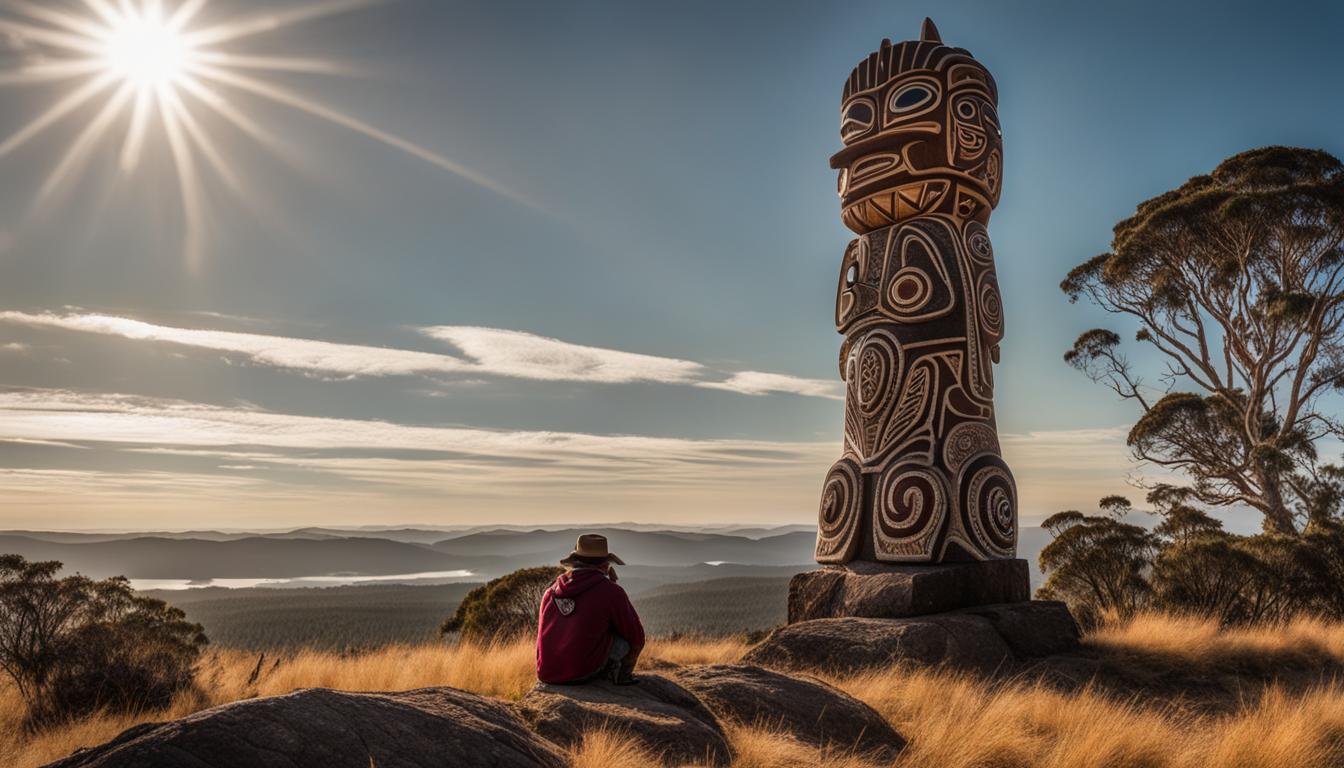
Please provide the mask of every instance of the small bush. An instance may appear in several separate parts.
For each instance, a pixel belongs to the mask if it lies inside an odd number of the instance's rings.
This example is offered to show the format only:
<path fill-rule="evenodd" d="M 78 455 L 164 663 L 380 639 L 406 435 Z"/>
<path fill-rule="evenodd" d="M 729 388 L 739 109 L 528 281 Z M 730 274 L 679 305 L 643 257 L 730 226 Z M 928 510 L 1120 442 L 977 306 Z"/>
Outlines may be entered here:
<path fill-rule="evenodd" d="M 458 607 L 454 615 L 440 626 L 440 635 L 456 634 L 473 641 L 488 642 L 507 640 L 536 630 L 541 599 L 548 587 L 565 569 L 553 565 L 521 569 L 491 581 L 469 592 Z"/>
<path fill-rule="evenodd" d="M 207 640 L 200 626 L 186 621 L 184 612 L 158 600 L 136 595 L 122 576 L 97 582 L 79 575 L 55 578 L 62 565 L 57 562 L 30 563 L 18 555 L 0 556 L 0 668 L 9 674 L 28 708 L 30 724 L 35 725 L 83 715 L 99 710 L 128 711 L 165 706 L 176 693 L 192 685 L 194 663 Z"/>

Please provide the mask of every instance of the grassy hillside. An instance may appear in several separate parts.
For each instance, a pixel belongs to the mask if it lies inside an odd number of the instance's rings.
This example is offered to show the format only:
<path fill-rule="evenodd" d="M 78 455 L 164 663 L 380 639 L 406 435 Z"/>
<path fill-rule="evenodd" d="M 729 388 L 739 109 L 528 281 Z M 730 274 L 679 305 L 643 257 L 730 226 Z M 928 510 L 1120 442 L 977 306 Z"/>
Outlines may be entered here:
<path fill-rule="evenodd" d="M 830 681 L 879 710 L 910 743 L 892 768 L 1109 768 L 1114 765 L 1153 768 L 1269 768 L 1344 765 L 1344 685 L 1327 680 L 1314 687 L 1284 687 L 1273 683 L 1273 665 L 1256 659 L 1313 658 L 1336 667 L 1344 663 L 1344 626 L 1305 621 L 1282 627 L 1224 631 L 1210 623 L 1151 616 L 1088 637 L 1087 645 L 1138 665 L 1160 657 L 1207 675 L 1236 676 L 1244 685 L 1214 714 L 1176 704 L 1169 696 L 1113 697 L 1080 682 L 1054 687 L 1024 678 L 991 681 L 942 671 L 893 668 Z M 533 683 L 534 654 L 529 641 L 497 647 L 395 646 L 360 655 L 310 651 L 269 654 L 259 666 L 257 654 L 217 649 L 210 651 L 199 670 L 199 691 L 181 696 L 169 709 L 132 716 L 102 717 L 35 734 L 24 733 L 16 693 L 0 684 L 0 765 L 30 768 L 109 739 L 135 723 L 179 717 L 210 706 L 249 697 L 277 695 L 310 685 L 378 692 L 444 684 L 510 700 L 521 696 Z M 735 768 L 796 767 L 873 768 L 858 756 L 841 751 L 824 754 L 767 728 L 732 724 L 728 734 L 737 754 Z M 694 639 L 654 640 L 646 653 L 646 666 L 733 662 L 749 648 L 740 638 L 706 642 Z M 613 734 L 592 734 L 572 755 L 576 768 L 644 768 L 653 761 Z"/>

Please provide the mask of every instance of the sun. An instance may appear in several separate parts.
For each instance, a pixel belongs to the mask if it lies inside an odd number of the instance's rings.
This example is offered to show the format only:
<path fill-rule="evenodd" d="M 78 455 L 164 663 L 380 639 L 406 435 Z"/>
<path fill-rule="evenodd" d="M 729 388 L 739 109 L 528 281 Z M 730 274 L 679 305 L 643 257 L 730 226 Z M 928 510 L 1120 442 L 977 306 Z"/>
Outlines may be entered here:
<path fill-rule="evenodd" d="M 321 18 L 378 5 L 383 0 L 265 0 L 263 13 L 202 23 L 209 0 L 0 0 L 0 61 L 18 61 L 16 68 L 0 69 L 0 88 L 47 87 L 56 94 L 49 106 L 0 142 L 0 160 L 62 123 L 78 123 L 74 136 L 33 199 L 33 212 L 48 208 L 57 192 L 71 188 L 93 154 L 110 149 L 118 154 L 122 173 L 135 174 L 145 153 L 161 152 L 175 169 L 181 196 L 185 257 L 194 264 L 203 248 L 203 224 L 208 210 L 205 180 L 212 177 L 242 202 L 252 197 L 237 170 L 237 158 L 226 157 L 216 135 L 227 131 L 251 141 L 284 160 L 289 148 L 253 115 L 259 101 L 294 110 L 409 154 L 528 207 L 540 208 L 530 200 L 443 156 L 308 97 L 281 82 L 298 77 L 344 75 L 352 70 L 325 59 L 243 53 L 236 44 Z"/>
<path fill-rule="evenodd" d="M 161 7 L 146 8 L 144 14 L 129 13 L 117 19 L 107 30 L 103 59 L 109 72 L 138 88 L 158 88 L 171 86 L 180 81 L 192 69 L 195 47 L 189 38 L 163 16 Z"/>

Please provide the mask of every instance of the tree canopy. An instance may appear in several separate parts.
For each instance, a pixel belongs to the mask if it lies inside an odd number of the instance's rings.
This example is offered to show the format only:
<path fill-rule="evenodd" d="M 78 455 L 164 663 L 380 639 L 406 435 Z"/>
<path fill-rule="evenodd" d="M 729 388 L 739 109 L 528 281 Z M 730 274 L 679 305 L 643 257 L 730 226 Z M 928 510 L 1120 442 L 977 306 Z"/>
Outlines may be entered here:
<path fill-rule="evenodd" d="M 1139 406 L 1142 412 L 1127 439 L 1135 458 L 1182 472 L 1190 481 L 1191 499 L 1206 505 L 1247 505 L 1261 512 L 1266 530 L 1295 536 L 1322 513 L 1321 501 L 1331 482 L 1318 461 L 1315 442 L 1328 434 L 1344 438 L 1344 423 L 1321 407 L 1321 397 L 1344 388 L 1344 166 L 1324 151 L 1275 146 L 1243 152 L 1222 162 L 1212 171 L 1138 205 L 1136 213 L 1115 226 L 1111 250 L 1074 267 L 1060 286 L 1073 302 L 1084 297 L 1107 311 L 1138 323 L 1134 341 L 1155 351 L 1164 367 L 1151 387 L 1121 348 L 1121 334 L 1103 327 L 1083 332 L 1065 356 L 1065 361 Z"/>

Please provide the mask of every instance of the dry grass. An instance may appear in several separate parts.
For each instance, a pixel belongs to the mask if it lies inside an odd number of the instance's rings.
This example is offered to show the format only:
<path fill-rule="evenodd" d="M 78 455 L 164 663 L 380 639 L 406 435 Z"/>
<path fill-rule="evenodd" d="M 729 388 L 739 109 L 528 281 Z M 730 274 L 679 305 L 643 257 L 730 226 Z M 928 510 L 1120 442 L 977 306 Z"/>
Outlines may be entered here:
<path fill-rule="evenodd" d="M 1296 695 L 1274 688 L 1227 715 L 1198 715 L 1154 702 L 1120 701 L 1092 689 L 1066 693 L 1026 681 L 989 682 L 943 671 L 896 669 L 831 680 L 882 713 L 910 742 L 895 768 L 970 768 L 1143 766 L 1153 768 L 1278 768 L 1282 766 L 1344 766 L 1344 686 L 1326 686 Z M 443 684 L 503 698 L 517 698 L 532 684 L 534 655 L 529 643 L 516 643 L 495 647 L 391 647 L 356 656 L 310 651 L 266 658 L 258 670 L 257 655 L 225 650 L 211 652 L 200 665 L 201 692 L 180 697 L 169 710 L 140 716 L 98 717 L 33 736 L 21 732 L 19 703 L 13 690 L 0 686 L 0 765 L 30 768 L 108 739 L 137 722 L 177 717 L 217 704 L 250 697 L 282 694 L 299 687 L 326 686 L 352 690 L 398 690 Z M 1325 660 L 1344 664 L 1344 626 L 1306 620 L 1278 627 L 1223 631 L 1207 622 L 1147 615 L 1128 624 L 1104 628 L 1089 639 L 1099 647 L 1139 659 L 1161 657 L 1203 668 L 1255 659 Z M 737 753 L 736 768 L 796 767 L 872 768 L 861 756 L 815 749 L 787 735 L 753 727 L 729 725 L 729 737 Z M 570 753 L 575 768 L 641 768 L 656 761 L 621 733 L 594 732 Z M 733 662 L 747 649 L 742 641 L 684 639 L 652 642 L 645 657 L 654 665 Z"/>
<path fill-rule="evenodd" d="M 1302 618 L 1286 623 L 1226 629 L 1207 619 L 1150 614 L 1139 616 L 1127 622 L 1107 625 L 1089 636 L 1088 643 L 1115 653 L 1164 658 L 1178 664 L 1203 668 L 1236 666 L 1241 667 L 1277 666 L 1294 662 L 1312 664 L 1327 662 L 1344 665 L 1344 625 L 1311 618 Z"/>
<path fill-rule="evenodd" d="M 300 688 L 328 687 L 354 691 L 396 691 L 432 686 L 450 686 L 507 699 L 520 698 L 534 683 L 535 650 L 529 643 L 511 643 L 498 646 L 390 646 L 368 654 L 346 655 L 333 652 L 308 650 L 271 656 L 226 649 L 209 650 L 198 668 L 198 690 L 179 696 L 168 709 L 135 715 L 99 716 L 34 735 L 25 734 L 22 727 L 22 705 L 16 691 L 0 679 L 0 766 L 19 768 L 42 765 L 80 748 L 100 744 L 136 723 L 177 718 L 224 703 L 262 696 L 281 695 Z"/>
<path fill-rule="evenodd" d="M 699 638 L 691 637 L 672 640 L 654 638 L 650 640 L 641 657 L 641 663 L 646 662 L 652 663 L 661 662 L 678 665 L 699 665 L 737 662 L 751 647 L 741 637 L 718 638 Z"/>
<path fill-rule="evenodd" d="M 628 734 L 605 730 L 598 730 L 587 733 L 580 744 L 570 750 L 570 758 L 573 768 L 646 768 L 659 762 L 659 757 L 645 749 L 641 743 Z"/>

